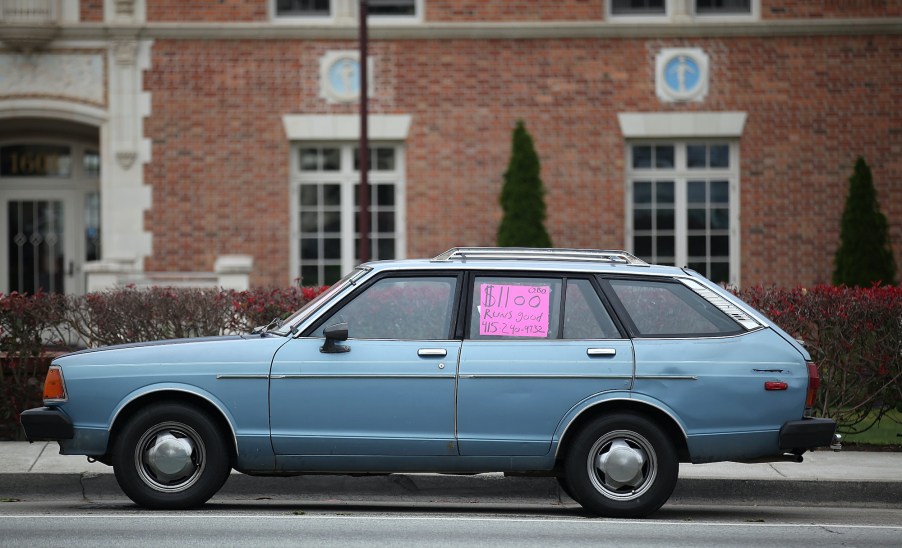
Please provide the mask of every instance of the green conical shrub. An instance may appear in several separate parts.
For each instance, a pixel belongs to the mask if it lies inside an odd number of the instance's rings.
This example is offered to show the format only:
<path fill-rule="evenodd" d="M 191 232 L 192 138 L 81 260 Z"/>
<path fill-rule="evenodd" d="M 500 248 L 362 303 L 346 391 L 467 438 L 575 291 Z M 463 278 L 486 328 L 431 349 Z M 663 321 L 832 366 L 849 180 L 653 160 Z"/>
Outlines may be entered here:
<path fill-rule="evenodd" d="M 840 245 L 835 256 L 835 271 L 833 275 L 833 284 L 838 285 L 844 284 L 848 286 L 867 287 L 877 283 L 894 285 L 896 280 L 896 266 L 891 248 L 889 244 L 887 219 L 880 211 L 870 169 L 864 159 L 859 157 L 855 165 L 853 174 L 849 180 L 849 190 L 841 222 Z"/>
<path fill-rule="evenodd" d="M 544 225 L 546 213 L 543 184 L 540 177 L 540 162 L 531 137 L 527 131 L 524 122 L 519 120 L 513 133 L 511 158 L 504 179 L 500 200 L 503 211 L 503 217 L 497 233 L 497 245 L 503 247 L 551 247 L 552 243 Z"/>

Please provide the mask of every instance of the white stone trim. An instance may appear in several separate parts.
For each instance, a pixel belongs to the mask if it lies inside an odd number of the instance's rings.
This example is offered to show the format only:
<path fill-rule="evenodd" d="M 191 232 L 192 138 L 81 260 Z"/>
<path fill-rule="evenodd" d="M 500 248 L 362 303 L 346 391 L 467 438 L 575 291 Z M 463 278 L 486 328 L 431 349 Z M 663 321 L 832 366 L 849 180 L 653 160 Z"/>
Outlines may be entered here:
<path fill-rule="evenodd" d="M 683 112 L 677 113 L 661 112 L 651 113 L 618 113 L 618 120 L 624 139 L 648 139 L 660 138 L 664 139 L 685 138 L 737 138 L 742 135 L 747 116 L 747 112 Z"/>
<path fill-rule="evenodd" d="M 77 122 L 96 127 L 101 127 L 107 120 L 109 116 L 106 110 L 82 104 L 50 99 L 0 99 L 0 119 L 5 118 L 33 117 L 42 118 L 59 119 Z"/>
<path fill-rule="evenodd" d="M 150 161 L 151 142 L 143 135 L 143 119 L 150 114 L 150 93 L 143 91 L 143 73 L 150 68 L 152 42 L 147 40 L 111 42 L 107 55 L 108 81 L 109 121 L 101 133 L 101 215 L 103 220 L 102 241 L 103 258 L 135 263 L 140 270 L 144 258 L 152 254 L 152 234 L 144 227 L 144 213 L 152 208 L 152 188 L 144 182 L 142 166 Z M 136 0 L 136 13 L 143 7 L 143 0 Z"/>
<path fill-rule="evenodd" d="M 288 140 L 344 141 L 359 139 L 360 129 L 360 118 L 356 115 L 283 115 L 283 125 Z M 412 119 L 412 115 L 369 115 L 368 120 L 368 138 L 374 140 L 399 141 L 405 141 L 408 136 Z"/>

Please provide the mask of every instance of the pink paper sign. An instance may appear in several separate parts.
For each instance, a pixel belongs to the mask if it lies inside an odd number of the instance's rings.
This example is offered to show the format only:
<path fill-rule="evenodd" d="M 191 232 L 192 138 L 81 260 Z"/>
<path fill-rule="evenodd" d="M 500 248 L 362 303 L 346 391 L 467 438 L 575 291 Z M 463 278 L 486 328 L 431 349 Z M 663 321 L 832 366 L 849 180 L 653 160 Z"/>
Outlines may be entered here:
<path fill-rule="evenodd" d="M 489 284 L 480 284 L 480 304 L 479 308 L 480 320 L 480 335 L 528 337 L 548 337 L 550 292 L 549 286 L 528 286 Z"/>

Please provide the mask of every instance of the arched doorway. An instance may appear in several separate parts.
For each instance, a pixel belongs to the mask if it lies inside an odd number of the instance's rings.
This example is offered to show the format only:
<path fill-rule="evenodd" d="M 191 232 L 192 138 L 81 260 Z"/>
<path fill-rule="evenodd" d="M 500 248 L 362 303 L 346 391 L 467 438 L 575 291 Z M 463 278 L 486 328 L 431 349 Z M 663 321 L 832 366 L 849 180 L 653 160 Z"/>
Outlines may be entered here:
<path fill-rule="evenodd" d="M 26 292 L 83 293 L 85 289 L 84 262 L 100 259 L 100 176 L 99 133 L 96 127 L 68 121 L 23 118 L 4 120 L 0 128 L 0 258 L 0 292 Z"/>

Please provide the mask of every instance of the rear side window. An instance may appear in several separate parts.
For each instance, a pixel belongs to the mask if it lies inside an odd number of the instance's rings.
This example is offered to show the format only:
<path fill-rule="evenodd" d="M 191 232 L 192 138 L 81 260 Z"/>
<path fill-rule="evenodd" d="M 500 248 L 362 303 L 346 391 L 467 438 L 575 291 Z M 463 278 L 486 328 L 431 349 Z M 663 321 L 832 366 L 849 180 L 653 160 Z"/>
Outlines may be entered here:
<path fill-rule="evenodd" d="M 643 336 L 672 336 L 728 335 L 741 332 L 742 328 L 728 316 L 687 287 L 677 282 L 612 279 L 609 282 L 639 334 Z"/>

